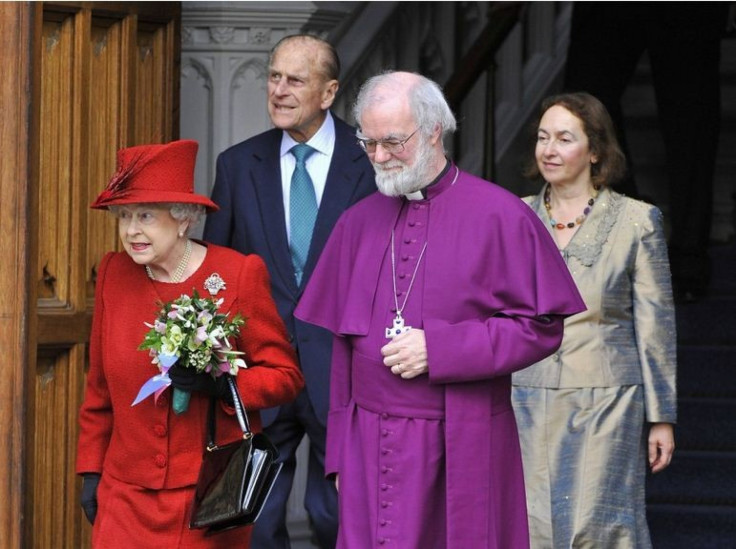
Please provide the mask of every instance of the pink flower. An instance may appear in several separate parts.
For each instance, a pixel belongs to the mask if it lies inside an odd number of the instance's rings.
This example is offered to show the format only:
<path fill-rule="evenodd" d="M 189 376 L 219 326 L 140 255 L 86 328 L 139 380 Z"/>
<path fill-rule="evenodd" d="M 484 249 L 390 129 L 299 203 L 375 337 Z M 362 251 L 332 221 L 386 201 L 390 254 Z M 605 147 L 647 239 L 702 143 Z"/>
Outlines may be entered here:
<path fill-rule="evenodd" d="M 207 330 L 205 326 L 201 326 L 197 328 L 197 329 L 195 337 L 195 341 L 198 343 L 202 343 L 208 339 L 208 335 Z"/>
<path fill-rule="evenodd" d="M 212 322 L 213 315 L 211 314 L 207 311 L 202 311 L 198 314 L 197 318 L 198 322 L 203 325 L 208 325 Z"/>
<path fill-rule="evenodd" d="M 157 333 L 164 334 L 166 333 L 166 323 L 165 323 L 158 319 L 156 319 L 154 324 L 154 328 Z"/>

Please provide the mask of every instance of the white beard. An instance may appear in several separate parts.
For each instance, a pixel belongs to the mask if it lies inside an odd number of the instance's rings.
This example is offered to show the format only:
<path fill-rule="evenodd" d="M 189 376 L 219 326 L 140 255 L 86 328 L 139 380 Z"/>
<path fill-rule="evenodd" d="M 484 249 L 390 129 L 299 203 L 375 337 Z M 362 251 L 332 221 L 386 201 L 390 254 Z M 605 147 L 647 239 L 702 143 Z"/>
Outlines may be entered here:
<path fill-rule="evenodd" d="M 387 196 L 394 197 L 406 195 L 421 189 L 430 183 L 432 165 L 430 161 L 434 149 L 422 138 L 417 151 L 414 163 L 411 167 L 405 162 L 395 158 L 383 164 L 373 163 L 376 176 L 376 182 L 379 192 Z M 400 170 L 388 169 L 400 167 Z"/>

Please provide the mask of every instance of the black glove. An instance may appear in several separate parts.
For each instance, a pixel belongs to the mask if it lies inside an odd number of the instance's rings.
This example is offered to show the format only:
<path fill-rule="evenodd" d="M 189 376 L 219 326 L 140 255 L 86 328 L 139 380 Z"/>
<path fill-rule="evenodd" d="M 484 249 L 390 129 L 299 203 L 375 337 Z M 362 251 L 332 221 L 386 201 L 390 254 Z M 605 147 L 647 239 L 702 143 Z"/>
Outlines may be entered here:
<path fill-rule="evenodd" d="M 85 515 L 90 524 L 94 524 L 98 508 L 97 497 L 97 490 L 101 475 L 97 473 L 85 473 L 83 476 L 83 483 L 81 497 L 81 505 Z"/>
<path fill-rule="evenodd" d="M 168 370 L 168 374 L 172 382 L 172 387 L 185 391 L 190 392 L 198 391 L 232 403 L 232 399 L 227 381 L 226 374 L 222 375 L 215 379 L 208 373 L 203 372 L 199 373 L 192 368 L 181 367 L 175 364 Z"/>

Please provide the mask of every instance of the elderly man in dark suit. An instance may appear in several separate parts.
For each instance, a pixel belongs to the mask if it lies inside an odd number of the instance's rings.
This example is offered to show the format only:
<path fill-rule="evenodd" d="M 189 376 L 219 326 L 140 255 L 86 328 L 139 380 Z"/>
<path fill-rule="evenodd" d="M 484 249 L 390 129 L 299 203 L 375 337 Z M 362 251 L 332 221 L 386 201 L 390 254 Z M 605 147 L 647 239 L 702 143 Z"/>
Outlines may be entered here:
<path fill-rule="evenodd" d="M 253 548 L 289 548 L 289 540 L 285 522 L 286 504 L 292 486 L 296 464 L 295 452 L 304 435 L 309 436 L 310 448 L 305 504 L 316 540 L 324 548 L 334 548 L 337 528 L 337 504 L 334 483 L 325 479 L 324 466 L 325 436 L 329 391 L 331 348 L 331 335 L 323 329 L 303 323 L 293 317 L 293 312 L 332 228 L 344 209 L 376 190 L 372 166 L 356 139 L 355 130 L 329 112 L 338 89 L 339 60 L 333 46 L 318 38 L 304 34 L 283 38 L 271 52 L 268 80 L 268 111 L 275 128 L 229 148 L 219 156 L 212 198 L 221 209 L 208 217 L 204 232 L 205 240 L 262 256 L 268 266 L 273 296 L 295 346 L 307 387 L 293 404 L 263 411 L 262 416 L 265 431 L 279 447 L 284 467 L 263 513 L 254 529 Z"/>

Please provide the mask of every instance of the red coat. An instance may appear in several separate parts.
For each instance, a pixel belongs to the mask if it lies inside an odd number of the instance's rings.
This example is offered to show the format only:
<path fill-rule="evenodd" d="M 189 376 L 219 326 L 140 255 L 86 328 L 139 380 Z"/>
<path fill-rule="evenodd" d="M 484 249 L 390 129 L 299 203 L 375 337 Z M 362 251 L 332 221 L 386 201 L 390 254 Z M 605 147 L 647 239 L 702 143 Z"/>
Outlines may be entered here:
<path fill-rule="evenodd" d="M 246 256 L 220 246 L 208 245 L 207 256 L 197 272 L 184 282 L 176 284 L 151 281 L 142 266 L 137 264 L 125 253 L 108 253 L 100 263 L 96 288 L 95 307 L 90 346 L 90 360 L 85 396 L 79 416 L 80 430 L 76 471 L 102 473 L 124 483 L 154 490 L 179 488 L 193 485 L 196 481 L 206 440 L 206 421 L 209 397 L 200 393 L 192 393 L 189 409 L 181 415 L 174 415 L 170 405 L 170 389 L 164 392 L 155 404 L 152 396 L 135 406 L 131 406 L 141 386 L 158 371 L 147 352 L 136 350 L 149 329 L 143 322 L 152 323 L 160 309 L 160 302 L 170 301 L 195 289 L 202 295 L 209 295 L 202 284 L 212 273 L 218 273 L 227 286 L 215 296 L 224 299 L 221 310 L 240 314 L 247 319 L 235 346 L 242 352 L 249 369 L 241 369 L 236 379 L 254 431 L 260 430 L 260 420 L 257 410 L 285 403 L 294 399 L 303 386 L 303 380 L 285 330 L 271 297 L 267 271 L 261 259 L 254 255 Z M 217 440 L 223 442 L 238 439 L 241 431 L 231 408 L 218 406 Z"/>

